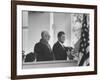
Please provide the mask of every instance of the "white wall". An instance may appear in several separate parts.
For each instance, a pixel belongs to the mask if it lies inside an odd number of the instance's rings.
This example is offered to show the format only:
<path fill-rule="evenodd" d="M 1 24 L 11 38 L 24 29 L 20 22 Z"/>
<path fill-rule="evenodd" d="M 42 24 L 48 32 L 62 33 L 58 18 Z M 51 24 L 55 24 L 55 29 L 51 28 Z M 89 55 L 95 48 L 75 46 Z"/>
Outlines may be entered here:
<path fill-rule="evenodd" d="M 10 1 L 8 0 L 1 0 L 0 3 L 0 11 L 1 9 L 0 14 L 0 80 L 10 80 L 11 66 L 10 67 L 11 63 L 11 20 L 10 5 Z M 83 4 L 98 4 L 99 8 L 98 6 L 98 73 L 97 75 L 77 76 L 63 77 L 51 78 L 33 79 L 36 80 L 100 80 L 100 57 L 99 59 L 100 55 L 100 51 L 99 46 L 100 48 L 100 41 L 99 43 L 100 39 L 100 35 L 99 37 L 100 31 L 99 32 L 100 28 L 100 23 L 99 25 L 100 19 L 99 15 L 100 13 L 100 1 L 98 0 L 48 0 L 54 2 L 59 2 L 64 3 L 62 2 L 71 3 L 73 2 L 74 3 L 80 4 L 78 3 Z M 49 1 L 47 0 L 35 0 L 38 1 Z M 31 80 L 33 80 L 32 78 Z"/>

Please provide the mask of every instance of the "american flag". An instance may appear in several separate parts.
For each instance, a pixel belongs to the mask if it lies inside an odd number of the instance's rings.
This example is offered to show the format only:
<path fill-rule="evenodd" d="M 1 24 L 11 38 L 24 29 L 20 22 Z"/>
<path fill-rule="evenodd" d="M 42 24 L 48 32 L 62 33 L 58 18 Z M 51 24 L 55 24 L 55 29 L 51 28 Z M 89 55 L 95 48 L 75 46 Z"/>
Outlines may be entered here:
<path fill-rule="evenodd" d="M 80 41 L 81 39 L 80 43 L 80 47 L 79 51 L 82 55 L 83 53 L 83 55 L 79 63 L 79 66 L 82 66 L 84 64 L 87 59 L 88 61 L 89 55 L 89 25 L 87 24 L 88 22 L 87 21 L 87 17 L 88 15 L 87 14 L 83 14 L 83 20 L 81 32 L 81 36 Z M 89 65 L 89 64 L 90 63 L 86 64 Z"/>

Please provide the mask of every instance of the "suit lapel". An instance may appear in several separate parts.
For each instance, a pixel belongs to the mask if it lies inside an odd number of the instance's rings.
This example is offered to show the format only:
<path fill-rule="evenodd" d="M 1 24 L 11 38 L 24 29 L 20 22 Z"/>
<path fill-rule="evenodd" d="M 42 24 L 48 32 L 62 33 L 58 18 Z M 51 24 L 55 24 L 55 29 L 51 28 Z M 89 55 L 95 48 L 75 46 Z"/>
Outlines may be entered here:
<path fill-rule="evenodd" d="M 57 42 L 60 47 L 64 50 L 66 49 L 58 42 Z"/>

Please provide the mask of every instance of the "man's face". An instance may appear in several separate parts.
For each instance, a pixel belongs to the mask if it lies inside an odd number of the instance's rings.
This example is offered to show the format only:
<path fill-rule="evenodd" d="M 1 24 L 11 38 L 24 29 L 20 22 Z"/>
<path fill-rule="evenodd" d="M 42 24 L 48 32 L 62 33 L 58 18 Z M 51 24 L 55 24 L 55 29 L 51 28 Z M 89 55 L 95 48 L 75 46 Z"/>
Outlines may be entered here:
<path fill-rule="evenodd" d="M 62 43 L 64 43 L 65 39 L 65 34 L 62 34 L 60 38 L 59 36 L 59 41 Z"/>
<path fill-rule="evenodd" d="M 47 42 L 48 40 L 49 42 L 50 36 L 48 32 L 45 32 L 44 34 L 44 38 Z"/>

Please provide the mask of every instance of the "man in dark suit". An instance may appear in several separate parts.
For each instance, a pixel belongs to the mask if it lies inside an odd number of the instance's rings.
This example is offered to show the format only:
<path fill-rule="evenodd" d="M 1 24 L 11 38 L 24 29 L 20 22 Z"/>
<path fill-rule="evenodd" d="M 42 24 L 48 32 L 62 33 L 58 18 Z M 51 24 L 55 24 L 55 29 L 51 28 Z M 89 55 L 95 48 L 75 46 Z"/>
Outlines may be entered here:
<path fill-rule="evenodd" d="M 53 49 L 54 55 L 56 60 L 67 60 L 67 56 L 66 49 L 63 44 L 65 40 L 65 33 L 62 31 L 58 33 L 58 41 L 54 44 Z"/>
<path fill-rule="evenodd" d="M 40 42 L 38 42 L 35 46 L 34 51 L 36 56 L 36 60 L 39 61 L 49 61 L 54 60 L 54 56 L 50 46 L 48 42 L 50 38 L 50 36 L 48 32 L 47 31 L 43 31 L 41 34 L 41 37 Z"/>

